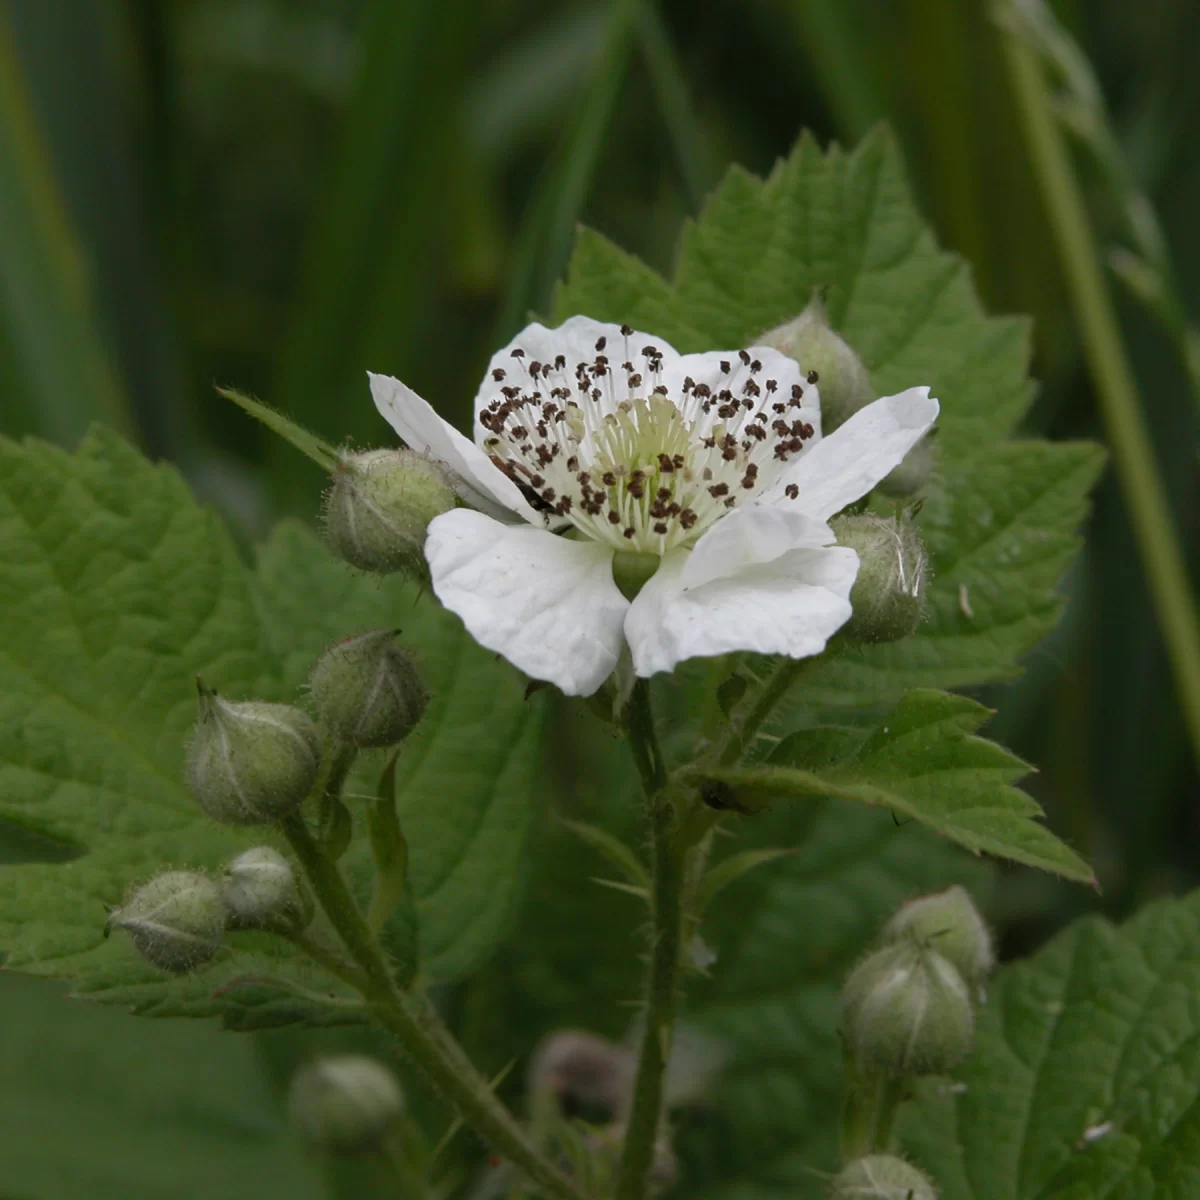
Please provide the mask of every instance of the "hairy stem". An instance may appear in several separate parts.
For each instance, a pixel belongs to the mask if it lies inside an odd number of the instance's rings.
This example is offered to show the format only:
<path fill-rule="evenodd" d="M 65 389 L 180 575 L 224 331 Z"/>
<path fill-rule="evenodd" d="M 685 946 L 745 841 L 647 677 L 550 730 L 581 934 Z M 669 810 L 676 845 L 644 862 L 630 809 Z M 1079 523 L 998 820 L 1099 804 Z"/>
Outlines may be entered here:
<path fill-rule="evenodd" d="M 645 1196 L 663 1114 L 663 1080 L 669 1055 L 677 1002 L 684 919 L 682 895 L 686 877 L 686 852 L 676 836 L 675 810 L 670 792 L 665 789 L 665 772 L 655 734 L 647 681 L 638 679 L 629 705 L 628 734 L 650 809 L 653 843 L 653 871 L 652 894 L 653 934 L 645 1020 L 630 1117 L 625 1138 L 615 1200 L 641 1200 Z"/>
<path fill-rule="evenodd" d="M 848 1073 L 842 1117 L 841 1148 L 843 1163 L 873 1153 L 888 1153 L 892 1130 L 900 1103 L 905 1098 L 906 1082 L 881 1075 L 864 1075 L 851 1068 Z"/>
<path fill-rule="evenodd" d="M 1125 496 L 1195 755 L 1200 760 L 1200 608 L 1190 586 L 1174 522 L 1154 456 L 1128 357 L 1092 238 L 1082 194 L 1053 115 L 1050 96 L 1036 60 L 1017 36 L 1004 34 L 1002 43 L 1029 150 L 1054 230 L 1121 488 Z"/>
<path fill-rule="evenodd" d="M 363 975 L 361 991 L 372 1015 L 397 1038 L 406 1052 L 473 1127 L 499 1152 L 556 1200 L 583 1200 L 582 1192 L 537 1150 L 519 1124 L 495 1096 L 486 1080 L 479 1075 L 464 1052 L 453 1042 L 424 1000 L 397 988 L 384 954 L 358 908 L 336 863 L 324 853 L 299 814 L 285 819 L 281 826 L 325 913 Z"/>

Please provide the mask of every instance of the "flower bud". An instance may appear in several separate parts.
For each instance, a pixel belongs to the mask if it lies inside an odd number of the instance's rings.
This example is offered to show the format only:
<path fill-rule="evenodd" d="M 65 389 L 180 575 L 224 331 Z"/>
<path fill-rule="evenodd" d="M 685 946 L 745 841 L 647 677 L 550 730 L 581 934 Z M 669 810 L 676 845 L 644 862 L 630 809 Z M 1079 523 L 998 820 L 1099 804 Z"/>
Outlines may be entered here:
<path fill-rule="evenodd" d="M 403 1112 L 403 1096 L 398 1083 L 390 1071 L 376 1060 L 363 1056 L 348 1055 L 317 1060 L 294 1075 L 289 1091 L 288 1106 L 291 1123 L 313 1150 L 335 1154 L 356 1154 L 376 1149 Z"/>
<path fill-rule="evenodd" d="M 873 1154 L 851 1161 L 834 1179 L 830 1200 L 937 1200 L 937 1191 L 926 1175 L 914 1166 L 893 1155 Z"/>
<path fill-rule="evenodd" d="M 253 702 L 231 703 L 200 684 L 200 715 L 187 753 L 186 772 L 188 783 L 200 807 L 213 819 L 226 825 L 248 825 L 276 821 L 294 811 L 307 796 L 317 776 L 320 760 L 320 734 L 312 721 L 302 710 L 286 705 Z"/>
<path fill-rule="evenodd" d="M 105 937 L 114 926 L 127 932 L 139 952 L 155 967 L 177 974 L 186 973 L 205 965 L 213 959 L 221 945 L 227 913 L 218 885 L 200 871 L 182 870 L 163 873 L 131 891 L 124 904 L 110 914 L 105 930 Z"/>
<path fill-rule="evenodd" d="M 854 970 L 843 989 L 841 1027 L 846 1046 L 861 1069 L 899 1076 L 946 1073 L 958 1064 L 968 1052 L 973 1034 L 973 1013 L 967 986 L 955 967 L 937 952 L 910 940 L 875 951 Z"/>
<path fill-rule="evenodd" d="M 871 643 L 897 640 L 914 632 L 921 620 L 928 561 L 923 544 L 911 521 L 887 519 L 868 514 L 837 517 L 831 523 L 839 545 L 850 547 L 858 553 L 860 566 L 850 597 L 854 613 L 841 632 L 854 641 Z"/>
<path fill-rule="evenodd" d="M 974 991 L 980 989 L 994 966 L 995 956 L 990 930 L 964 888 L 956 885 L 944 891 L 915 899 L 903 906 L 887 924 L 883 933 L 884 942 L 895 943 L 910 940 L 929 947 L 951 963 Z"/>
<path fill-rule="evenodd" d="M 831 328 L 819 292 L 815 290 L 809 304 L 799 316 L 754 340 L 756 344 L 771 347 L 796 360 L 806 373 L 817 372 L 823 433 L 828 435 L 876 397 L 866 367 L 850 346 Z"/>
<path fill-rule="evenodd" d="M 455 507 L 456 497 L 445 469 L 424 456 L 409 449 L 382 450 L 344 455 L 325 498 L 325 535 L 332 550 L 351 565 L 380 575 L 403 571 L 418 575 L 426 574 L 423 548 L 429 522 Z"/>
<path fill-rule="evenodd" d="M 877 486 L 880 492 L 897 499 L 904 499 L 920 491 L 925 485 L 932 471 L 934 460 L 934 441 L 930 434 L 926 434 L 912 447 L 904 458 Z"/>
<path fill-rule="evenodd" d="M 221 884 L 221 891 L 229 913 L 228 928 L 245 928 L 303 929 L 312 917 L 312 900 L 301 891 L 291 865 L 278 851 L 268 846 L 259 846 L 243 852 L 227 865 Z"/>
<path fill-rule="evenodd" d="M 428 694 L 408 654 L 396 644 L 393 630 L 382 630 L 344 639 L 327 650 L 315 666 L 310 681 L 313 700 L 323 722 L 339 739 L 361 747 L 391 746 L 403 740 L 421 719 L 428 704 Z"/>

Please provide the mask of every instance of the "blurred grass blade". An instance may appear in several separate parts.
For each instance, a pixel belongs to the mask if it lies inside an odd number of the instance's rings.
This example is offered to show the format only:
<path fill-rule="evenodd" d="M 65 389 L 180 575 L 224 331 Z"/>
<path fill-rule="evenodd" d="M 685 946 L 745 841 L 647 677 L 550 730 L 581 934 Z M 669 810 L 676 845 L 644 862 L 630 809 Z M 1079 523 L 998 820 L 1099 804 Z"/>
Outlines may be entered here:
<path fill-rule="evenodd" d="M 638 16 L 639 45 L 655 91 L 663 123 L 670 137 L 692 212 L 698 213 L 714 181 L 712 158 L 690 102 L 685 74 L 677 56 L 670 34 L 653 0 L 643 0 Z"/>
<path fill-rule="evenodd" d="M 474 11 L 470 0 L 367 0 L 359 27 L 362 63 L 345 113 L 327 190 L 310 226 L 306 270 L 276 370 L 271 400 L 302 424 L 327 435 L 369 442 L 386 432 L 370 401 L 364 375 L 366 367 L 399 375 L 420 389 L 441 373 L 430 345 L 437 322 L 436 286 L 446 266 L 451 187 L 446 183 L 463 148 L 461 129 L 462 82 Z M 276 497 L 288 509 L 310 510 L 318 483 L 314 472 L 300 472 L 277 447 L 268 457 Z"/>
<path fill-rule="evenodd" d="M 0 21 L 0 230 L 0 348 L 5 366 L 0 372 L 0 403 L 5 431 L 14 434 L 32 433 L 67 445 L 77 442 L 92 421 L 101 420 L 131 436 L 135 428 L 93 317 L 88 268 L 76 231 L 72 228 L 32 109 L 5 21 Z"/>
<path fill-rule="evenodd" d="M 994 7 L 1018 109 L 1059 250 L 1116 470 L 1139 548 L 1196 761 L 1200 764 L 1200 608 L 1192 591 L 1178 533 L 1155 458 L 1126 348 L 1096 251 L 1083 197 L 1053 112 L 1052 99 L 1037 58 L 1013 28 L 1014 0 L 996 0 Z"/>
<path fill-rule="evenodd" d="M 535 189 L 518 241 L 514 266 L 494 340 L 496 344 L 504 343 L 520 328 L 529 312 L 547 308 L 552 288 L 566 264 L 576 224 L 591 185 L 602 146 L 625 79 L 638 17 L 638 0 L 615 0 L 610 4 L 605 46 L 593 69 L 591 81 L 573 120 L 568 124 Z"/>
<path fill-rule="evenodd" d="M 1020 39 L 1028 51 L 1036 55 L 1048 84 L 1054 84 L 1054 110 L 1063 126 L 1092 158 L 1124 226 L 1122 232 L 1134 248 L 1117 247 L 1108 254 L 1108 264 L 1130 293 L 1161 325 L 1174 345 L 1189 382 L 1194 401 L 1200 408 L 1200 330 L 1191 323 L 1175 276 L 1167 240 L 1154 205 L 1147 194 L 1139 188 L 1112 125 L 1101 88 L 1089 60 L 1042 0 L 1002 4 L 997 11 L 1010 36 Z"/>

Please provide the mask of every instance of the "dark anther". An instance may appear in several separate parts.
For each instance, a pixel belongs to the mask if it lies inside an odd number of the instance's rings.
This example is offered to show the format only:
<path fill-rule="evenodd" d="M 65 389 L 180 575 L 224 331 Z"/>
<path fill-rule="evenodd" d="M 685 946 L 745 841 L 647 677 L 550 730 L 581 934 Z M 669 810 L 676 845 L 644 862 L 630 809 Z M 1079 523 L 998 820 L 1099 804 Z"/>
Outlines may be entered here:
<path fill-rule="evenodd" d="M 495 368 L 492 372 L 492 376 L 493 380 L 498 382 L 504 380 L 506 373 L 503 368 Z"/>
<path fill-rule="evenodd" d="M 602 336 L 595 342 L 595 349 L 598 353 L 605 349 L 607 341 L 606 337 Z"/>
<path fill-rule="evenodd" d="M 746 350 L 742 348 L 738 353 L 740 359 L 743 365 L 749 365 L 751 361 L 750 356 Z"/>
<path fill-rule="evenodd" d="M 614 510 L 610 510 L 607 515 L 607 518 L 610 524 L 617 525 L 620 523 L 620 516 L 618 512 Z"/>
<path fill-rule="evenodd" d="M 786 486 L 785 489 L 785 495 L 790 499 L 794 500 L 798 498 L 799 492 L 798 485 L 793 483 Z"/>
<path fill-rule="evenodd" d="M 520 359 L 525 357 L 525 350 L 518 348 L 511 351 L 511 358 Z"/>
<path fill-rule="evenodd" d="M 751 362 L 750 367 L 751 373 L 756 373 L 762 369 L 762 362 L 756 359 Z"/>
<path fill-rule="evenodd" d="M 817 385 L 819 378 L 818 372 L 814 370 L 808 372 L 806 377 L 807 381 L 810 385 Z"/>
<path fill-rule="evenodd" d="M 659 521 L 654 524 L 653 528 L 655 533 L 662 535 L 668 534 L 668 526 L 665 522 Z"/>
<path fill-rule="evenodd" d="M 632 335 L 633 331 L 632 327 L 627 324 L 622 324 L 620 331 L 624 337 L 628 337 Z"/>
<path fill-rule="evenodd" d="M 727 374 L 731 372 L 731 366 L 730 362 L 726 360 L 722 360 L 719 365 L 722 373 Z"/>

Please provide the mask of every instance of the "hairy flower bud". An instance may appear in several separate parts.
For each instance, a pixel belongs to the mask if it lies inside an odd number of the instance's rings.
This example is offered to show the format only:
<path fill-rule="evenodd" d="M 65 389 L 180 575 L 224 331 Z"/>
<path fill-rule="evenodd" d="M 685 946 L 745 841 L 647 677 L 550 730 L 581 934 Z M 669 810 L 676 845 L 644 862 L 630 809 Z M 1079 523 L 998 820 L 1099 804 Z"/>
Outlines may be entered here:
<path fill-rule="evenodd" d="M 213 819 L 226 825 L 245 825 L 272 822 L 292 813 L 308 794 L 316 778 L 320 760 L 320 735 L 313 721 L 301 710 L 287 705 L 253 702 L 231 703 L 200 684 L 200 715 L 187 753 L 186 779 L 200 807 Z"/>
<path fill-rule="evenodd" d="M 428 524 L 437 516 L 454 508 L 457 500 L 446 471 L 436 463 L 410 449 L 368 451 L 344 456 L 325 499 L 325 532 L 329 544 L 336 554 L 355 567 L 378 574 L 406 571 L 420 576 L 426 572 L 423 550 Z"/>
<path fill-rule="evenodd" d="M 182 870 L 163 873 L 131 891 L 124 904 L 110 914 L 105 930 L 105 937 L 114 926 L 127 932 L 139 952 L 155 967 L 177 974 L 188 972 L 205 965 L 213 959 L 220 947 L 225 926 L 227 911 L 218 885 L 200 871 Z"/>
<path fill-rule="evenodd" d="M 855 352 L 830 326 L 824 304 L 815 290 L 809 304 L 799 316 L 757 338 L 755 344 L 774 348 L 798 362 L 805 372 L 816 372 L 819 390 L 823 434 L 827 436 L 859 410 L 876 398 L 867 369 Z"/>
<path fill-rule="evenodd" d="M 874 1154 L 851 1161 L 834 1179 L 830 1200 L 937 1200 L 937 1190 L 924 1173 L 904 1160 L 892 1155 Z"/>
<path fill-rule="evenodd" d="M 920 623 L 928 563 L 923 544 L 911 521 L 880 518 L 869 513 L 835 518 L 831 523 L 839 544 L 854 549 L 860 560 L 859 571 L 850 596 L 853 615 L 841 632 L 850 639 L 861 642 L 884 642 L 896 640 L 914 632 Z"/>
<path fill-rule="evenodd" d="M 221 883 L 221 891 L 229 913 L 228 927 L 235 928 L 303 929 L 311 919 L 313 906 L 310 898 L 302 892 L 290 863 L 274 847 L 258 846 L 243 852 L 227 864 Z"/>
<path fill-rule="evenodd" d="M 854 970 L 843 989 L 841 1026 L 846 1046 L 861 1068 L 896 1076 L 939 1074 L 953 1069 L 968 1052 L 973 1034 L 973 1013 L 967 986 L 957 969 L 938 953 L 911 940 L 885 947 L 871 954 Z"/>
<path fill-rule="evenodd" d="M 403 740 L 421 719 L 428 704 L 428 694 L 408 654 L 396 644 L 394 631 L 382 630 L 347 638 L 328 649 L 314 667 L 310 682 L 313 699 L 323 723 L 340 739 L 361 747 L 391 746 Z"/>
<path fill-rule="evenodd" d="M 932 471 L 934 462 L 934 440 L 928 433 L 912 447 L 901 462 L 877 485 L 879 491 L 894 498 L 901 499 L 914 495 L 924 487 Z"/>
<path fill-rule="evenodd" d="M 961 886 L 955 885 L 941 892 L 918 898 L 904 905 L 885 926 L 883 937 L 889 944 L 912 940 L 931 948 L 953 965 L 972 989 L 980 989 L 996 962 L 990 930 L 966 891 Z"/>
<path fill-rule="evenodd" d="M 377 1060 L 363 1056 L 348 1055 L 317 1060 L 294 1075 L 289 1091 L 288 1106 L 291 1121 L 301 1136 L 314 1150 L 336 1154 L 364 1153 L 377 1147 L 403 1112 L 403 1095 L 393 1074 Z"/>

